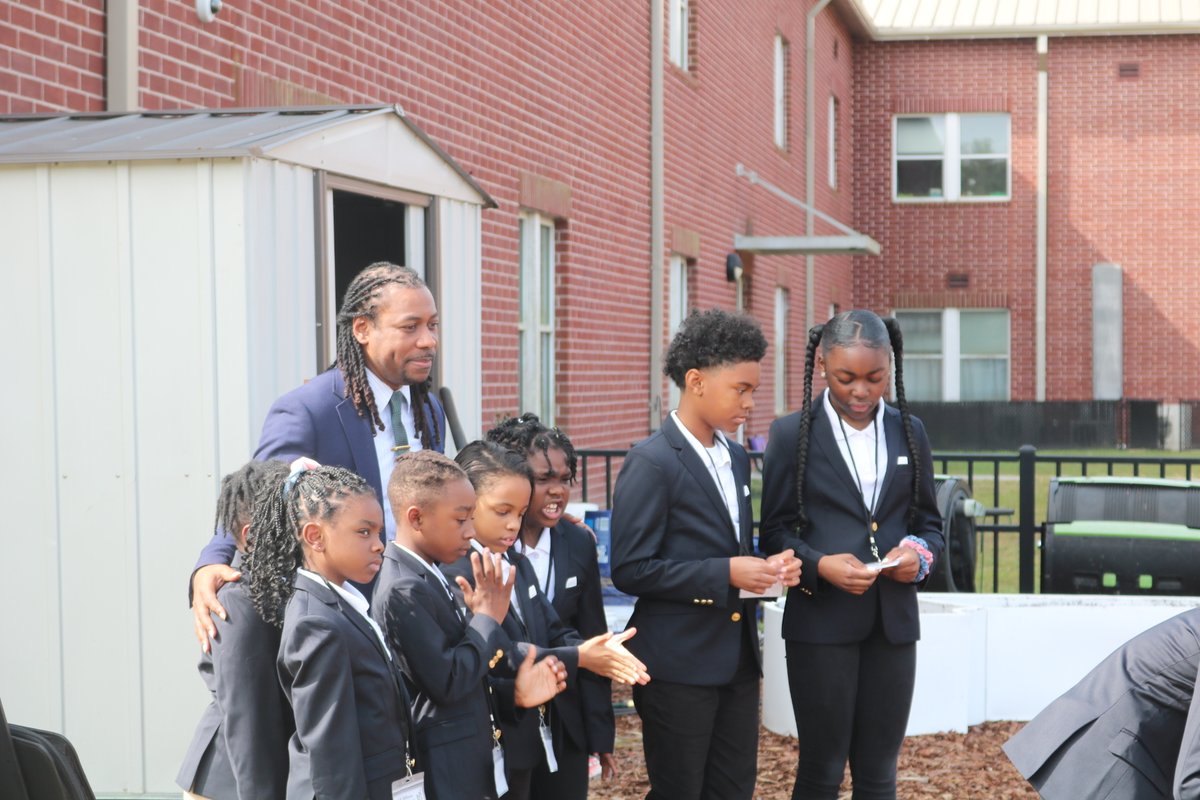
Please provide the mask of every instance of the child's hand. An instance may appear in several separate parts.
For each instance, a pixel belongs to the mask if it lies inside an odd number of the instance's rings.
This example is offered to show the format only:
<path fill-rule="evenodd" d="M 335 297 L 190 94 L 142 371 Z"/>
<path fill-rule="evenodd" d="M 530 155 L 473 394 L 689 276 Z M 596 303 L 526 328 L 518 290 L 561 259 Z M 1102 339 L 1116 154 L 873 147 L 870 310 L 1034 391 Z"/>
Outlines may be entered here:
<path fill-rule="evenodd" d="M 882 571 L 883 575 L 899 583 L 912 583 L 916 578 L 920 569 L 920 561 L 916 551 L 908 547 L 902 547 L 896 546 L 882 560 L 889 561 L 895 559 L 900 559 L 900 565 Z"/>
<path fill-rule="evenodd" d="M 516 576 L 516 569 L 508 569 L 507 581 L 504 576 L 504 565 L 502 557 L 485 548 L 481 559 L 479 552 L 471 552 L 471 563 L 475 584 L 473 588 L 465 578 L 457 576 L 456 581 L 463 593 L 465 603 L 473 614 L 480 614 L 490 617 L 498 623 L 502 623 L 508 612 L 511 594 Z"/>
<path fill-rule="evenodd" d="M 627 685 L 647 683 L 650 678 L 645 666 L 625 648 L 623 642 L 636 633 L 636 629 L 632 628 L 615 637 L 610 633 L 601 634 L 586 641 L 578 647 L 579 659 L 579 666 L 597 674 Z"/>
<path fill-rule="evenodd" d="M 614 753 L 598 753 L 597 756 L 601 765 L 601 774 L 602 780 L 612 780 L 618 773 L 618 765 Z"/>
<path fill-rule="evenodd" d="M 211 617 L 218 616 L 223 620 L 227 619 L 226 611 L 217 599 L 217 592 L 225 583 L 239 580 L 241 576 L 240 572 L 225 564 L 212 564 L 197 569 L 192 579 L 193 598 L 192 607 L 194 619 L 194 632 L 204 653 L 209 653 L 211 646 L 209 642 L 216 639 L 216 630 Z"/>
<path fill-rule="evenodd" d="M 878 574 L 866 568 L 860 560 L 852 554 L 845 553 L 825 556 L 818 561 L 818 573 L 820 577 L 842 590 L 855 595 L 861 595 L 867 591 L 874 582 Z"/>
<path fill-rule="evenodd" d="M 766 560 L 752 556 L 739 556 L 730 559 L 730 575 L 729 582 L 731 586 L 757 594 L 762 594 L 774 584 L 779 578 L 780 567 Z"/>
<path fill-rule="evenodd" d="M 778 580 L 782 582 L 784 586 L 795 586 L 799 584 L 802 564 L 800 560 L 795 557 L 792 548 L 767 558 L 767 563 L 778 570 Z"/>
<path fill-rule="evenodd" d="M 533 708 L 549 701 L 566 688 L 567 671 L 564 665 L 555 656 L 548 656 L 540 662 L 535 663 L 536 653 L 536 646 L 530 644 L 526 655 L 517 672 L 514 689 L 515 705 L 524 708 Z"/>

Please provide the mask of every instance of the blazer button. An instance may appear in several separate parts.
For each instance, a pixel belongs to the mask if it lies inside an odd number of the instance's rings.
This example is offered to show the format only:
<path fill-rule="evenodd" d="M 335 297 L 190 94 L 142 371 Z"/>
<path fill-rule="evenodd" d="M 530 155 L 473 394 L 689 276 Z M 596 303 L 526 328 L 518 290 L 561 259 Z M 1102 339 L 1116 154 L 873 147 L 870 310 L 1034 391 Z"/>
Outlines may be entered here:
<path fill-rule="evenodd" d="M 731 620 L 736 623 L 740 621 L 742 617 L 741 612 L 733 612 L 731 616 Z"/>

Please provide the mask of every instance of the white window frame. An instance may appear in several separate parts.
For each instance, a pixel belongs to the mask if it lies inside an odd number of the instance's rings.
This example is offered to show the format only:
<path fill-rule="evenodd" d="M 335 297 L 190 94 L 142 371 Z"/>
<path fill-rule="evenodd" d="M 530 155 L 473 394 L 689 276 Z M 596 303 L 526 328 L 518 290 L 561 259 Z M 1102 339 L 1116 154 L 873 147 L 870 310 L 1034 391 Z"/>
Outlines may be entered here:
<path fill-rule="evenodd" d="M 789 289 L 777 286 L 775 294 L 774 319 L 774 400 L 776 417 L 788 414 L 788 333 L 790 309 Z"/>
<path fill-rule="evenodd" d="M 1011 112 L 978 112 L 991 116 L 1003 114 L 1007 121 L 1008 151 L 1004 153 L 961 155 L 961 118 L 972 114 L 954 112 L 933 114 L 896 114 L 892 119 L 891 167 L 892 189 L 892 199 L 894 203 L 942 203 L 951 202 L 974 203 L 997 203 L 1010 202 L 1012 197 L 1012 143 Z M 899 119 L 930 118 L 940 117 L 945 120 L 945 148 L 941 160 L 943 168 L 941 197 L 901 197 L 898 192 L 898 160 L 938 160 L 930 156 L 898 156 L 898 123 Z M 994 160 L 1003 157 L 1006 162 L 1006 175 L 1007 193 L 1002 196 L 961 196 L 961 160 L 984 159 Z"/>
<path fill-rule="evenodd" d="M 520 301 L 518 318 L 519 398 L 521 406 L 518 412 L 534 412 L 546 425 L 553 425 L 556 414 L 555 350 L 556 346 L 556 285 L 557 269 L 555 240 L 556 234 L 554 219 L 540 214 L 529 212 L 520 214 L 520 254 L 519 289 Z M 541 314 L 544 304 L 548 312 L 546 318 Z"/>
<path fill-rule="evenodd" d="M 1007 383 L 1003 397 L 993 399 L 997 401 L 1011 401 L 1012 369 L 1012 311 L 1006 308 L 898 308 L 893 310 L 893 316 L 909 313 L 940 313 L 942 317 L 942 350 L 940 356 L 942 363 L 941 377 L 942 387 L 942 402 L 961 402 L 961 361 L 974 358 L 999 359 L 999 355 L 975 356 L 962 356 L 961 351 L 961 315 L 976 312 L 1005 312 L 1007 323 L 1005 337 L 1008 347 L 1004 359 L 1007 363 Z M 933 357 L 929 355 L 911 354 L 904 352 L 904 362 Z"/>
<path fill-rule="evenodd" d="M 668 340 L 672 339 L 690 310 L 689 283 L 691 265 L 685 256 L 673 253 L 670 258 L 670 267 L 668 323 Z M 669 383 L 669 401 L 671 409 L 677 407 L 682 393 L 672 379 Z"/>
<path fill-rule="evenodd" d="M 776 33 L 773 46 L 774 70 L 773 102 L 774 112 L 774 142 L 777 147 L 784 150 L 788 149 L 788 104 L 787 100 L 788 42 L 781 34 Z"/>
<path fill-rule="evenodd" d="M 830 94 L 828 102 L 828 110 L 827 133 L 828 144 L 827 183 L 830 188 L 837 189 L 838 183 L 837 166 L 837 144 L 838 124 L 839 102 L 836 96 Z"/>
<path fill-rule="evenodd" d="M 669 57 L 670 61 L 681 69 L 685 71 L 690 69 L 689 48 L 690 31 L 689 26 L 690 0 L 668 0 Z"/>

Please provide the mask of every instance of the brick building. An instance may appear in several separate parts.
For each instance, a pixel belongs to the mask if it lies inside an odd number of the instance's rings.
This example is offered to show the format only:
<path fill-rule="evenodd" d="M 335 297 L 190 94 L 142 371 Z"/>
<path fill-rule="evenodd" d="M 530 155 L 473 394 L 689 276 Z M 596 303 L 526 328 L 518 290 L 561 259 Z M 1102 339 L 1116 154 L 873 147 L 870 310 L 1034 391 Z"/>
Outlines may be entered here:
<path fill-rule="evenodd" d="M 1084 399 L 1119 396 L 1173 401 L 1200 397 L 1200 226 L 1193 224 L 1200 186 L 1200 11 L 1115 1 L 1079 11 L 1074 4 L 846 0 L 748 4 L 714 0 L 664 0 L 664 7 L 628 0 L 584 4 L 233 0 L 206 21 L 210 7 L 163 0 L 20 0 L 0 6 L 0 113 L 397 102 L 499 205 L 483 214 L 483 420 L 531 408 L 560 424 L 583 446 L 621 446 L 645 434 L 671 397 L 654 369 L 671 327 L 685 308 L 742 305 L 759 319 L 772 343 L 749 433 L 764 433 L 773 416 L 798 404 L 804 326 L 838 308 L 861 306 L 899 315 L 909 334 L 910 395 L 926 399 Z M 738 165 L 880 243 L 881 255 L 741 254 L 741 283 L 726 279 L 735 237 L 839 233 L 819 218 L 808 232 L 805 210 L 739 175 Z M 1114 287 L 1119 314 L 1093 314 L 1093 296 Z M 808 85 L 808 18 L 813 20 L 812 82 Z M 454 303 L 454 287 L 442 287 L 441 304 Z"/>

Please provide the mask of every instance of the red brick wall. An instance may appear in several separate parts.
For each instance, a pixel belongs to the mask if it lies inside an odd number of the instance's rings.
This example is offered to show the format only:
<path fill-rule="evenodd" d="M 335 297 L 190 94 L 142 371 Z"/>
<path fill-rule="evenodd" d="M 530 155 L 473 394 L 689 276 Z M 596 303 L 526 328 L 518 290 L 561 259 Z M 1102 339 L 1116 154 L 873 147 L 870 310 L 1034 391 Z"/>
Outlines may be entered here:
<path fill-rule="evenodd" d="M 99 0 L 10 0 L 0 4 L 0 113 L 24 113 L 67 109 L 79 111 L 103 111 L 104 104 L 104 1 Z"/>

